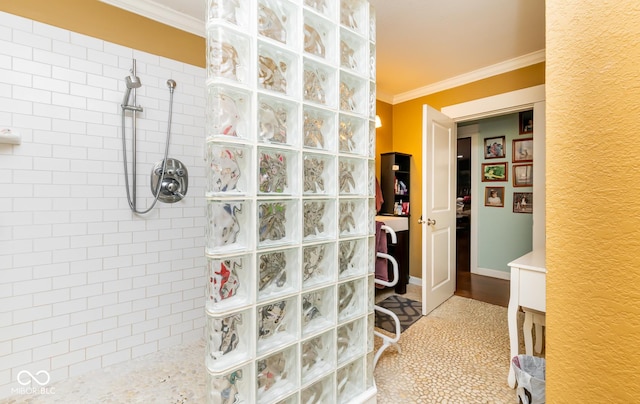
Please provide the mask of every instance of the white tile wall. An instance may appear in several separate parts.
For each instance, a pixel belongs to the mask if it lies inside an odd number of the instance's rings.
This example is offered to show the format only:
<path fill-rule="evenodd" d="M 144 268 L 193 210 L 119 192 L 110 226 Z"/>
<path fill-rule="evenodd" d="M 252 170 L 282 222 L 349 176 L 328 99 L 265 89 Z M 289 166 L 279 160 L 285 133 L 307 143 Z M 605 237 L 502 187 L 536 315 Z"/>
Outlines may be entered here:
<path fill-rule="evenodd" d="M 204 321 L 204 200 L 204 165 L 202 161 L 204 137 L 204 70 L 199 68 L 0 12 L 0 128 L 12 128 L 22 135 L 22 145 L 0 145 L 0 276 L 0 398 L 10 396 L 20 370 L 48 370 L 53 382 L 202 337 Z M 162 159 L 166 131 L 169 97 L 166 80 L 172 77 L 176 82 L 170 155 L 186 164 L 190 174 L 187 199 L 173 205 L 158 203 L 151 213 L 143 217 L 130 213 L 126 200 L 122 164 L 120 106 L 125 90 L 124 77 L 129 74 L 133 57 L 137 60 L 137 72 L 143 85 L 138 91 L 137 102 L 146 109 L 138 118 L 138 207 L 150 206 L 149 174 L 153 163 Z M 131 138 L 130 119 L 127 134 Z"/>

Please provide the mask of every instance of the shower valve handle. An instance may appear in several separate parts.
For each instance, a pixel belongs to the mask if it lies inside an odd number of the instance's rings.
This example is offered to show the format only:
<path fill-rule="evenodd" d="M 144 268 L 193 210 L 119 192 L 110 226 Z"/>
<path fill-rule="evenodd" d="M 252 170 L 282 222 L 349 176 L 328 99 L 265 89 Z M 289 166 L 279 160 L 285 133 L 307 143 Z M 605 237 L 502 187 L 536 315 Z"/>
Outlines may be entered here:
<path fill-rule="evenodd" d="M 172 181 L 167 184 L 166 187 L 167 190 L 172 193 L 176 193 L 178 191 L 179 187 L 179 185 L 175 182 Z"/>
<path fill-rule="evenodd" d="M 180 191 L 180 184 L 174 181 L 170 181 L 166 186 L 167 191 L 168 191 L 174 195 L 178 195 L 181 199 L 184 198 L 184 193 L 183 195 Z"/>
<path fill-rule="evenodd" d="M 174 203 L 183 199 L 187 193 L 188 185 L 188 169 L 179 161 L 169 157 L 166 162 L 162 160 L 156 163 L 152 169 L 151 182 L 151 189 L 154 194 L 158 193 L 158 200 L 165 203 Z"/>

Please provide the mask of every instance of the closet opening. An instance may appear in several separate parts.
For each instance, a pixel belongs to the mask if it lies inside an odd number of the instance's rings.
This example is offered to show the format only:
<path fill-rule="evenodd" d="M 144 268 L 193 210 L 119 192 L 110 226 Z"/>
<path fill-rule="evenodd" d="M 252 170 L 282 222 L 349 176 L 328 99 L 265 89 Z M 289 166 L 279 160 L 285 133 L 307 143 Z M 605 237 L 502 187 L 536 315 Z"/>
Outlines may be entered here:
<path fill-rule="evenodd" d="M 470 234 L 471 212 L 471 137 L 457 139 L 457 156 L 456 209 L 456 272 L 458 280 L 457 285 L 460 285 L 460 277 L 465 272 L 470 272 Z"/>

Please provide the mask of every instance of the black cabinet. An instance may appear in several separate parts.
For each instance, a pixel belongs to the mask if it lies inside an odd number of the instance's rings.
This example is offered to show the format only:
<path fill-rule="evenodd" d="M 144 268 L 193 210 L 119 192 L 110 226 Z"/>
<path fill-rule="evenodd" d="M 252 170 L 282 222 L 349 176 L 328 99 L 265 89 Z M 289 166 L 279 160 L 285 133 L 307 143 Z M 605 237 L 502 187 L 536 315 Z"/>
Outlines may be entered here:
<path fill-rule="evenodd" d="M 398 215 L 397 204 L 402 208 L 403 203 L 409 204 L 410 199 L 410 175 L 411 155 L 407 154 L 393 152 L 381 154 L 381 175 L 380 184 L 384 201 L 380 213 L 385 214 Z M 400 214 L 408 215 L 411 207 L 408 204 L 408 209 L 406 209 Z"/>
<path fill-rule="evenodd" d="M 381 172 L 380 185 L 384 201 L 379 213 L 382 215 L 405 216 L 409 216 L 411 206 L 409 205 L 411 188 L 410 179 L 411 155 L 402 153 L 393 152 L 381 154 Z M 409 247 L 410 243 L 408 225 L 406 230 L 396 231 L 397 239 L 397 244 L 388 244 L 389 254 L 395 257 L 398 263 L 400 277 L 394 291 L 399 294 L 406 294 L 406 288 L 409 281 Z M 395 209 L 397 205 L 407 204 L 408 207 L 400 215 Z M 391 271 L 391 264 L 388 269 Z"/>
<path fill-rule="evenodd" d="M 391 238 L 392 237 L 388 236 L 388 253 L 395 258 L 398 264 L 399 274 L 398 282 L 395 287 L 395 292 L 398 294 L 405 294 L 407 290 L 407 285 L 409 282 L 409 231 L 396 231 L 397 244 L 390 244 Z M 390 280 L 392 276 L 392 265 L 388 264 L 389 273 Z"/>

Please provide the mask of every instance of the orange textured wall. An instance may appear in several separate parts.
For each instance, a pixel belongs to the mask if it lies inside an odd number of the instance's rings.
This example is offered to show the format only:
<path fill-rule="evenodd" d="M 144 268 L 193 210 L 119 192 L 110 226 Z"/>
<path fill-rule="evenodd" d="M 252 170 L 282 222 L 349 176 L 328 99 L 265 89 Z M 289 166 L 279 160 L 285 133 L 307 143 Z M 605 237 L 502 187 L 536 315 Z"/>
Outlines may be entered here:
<path fill-rule="evenodd" d="M 95 0 L 0 0 L 0 11 L 20 16 L 82 34 L 153 54 L 201 67 L 205 67 L 206 61 L 206 42 L 204 38 L 171 27 Z"/>
<path fill-rule="evenodd" d="M 546 86 L 546 203 L 547 267 L 547 403 L 635 403 L 640 395 L 640 194 L 638 163 L 640 143 L 637 139 L 640 111 L 640 4 L 635 0 L 588 2 L 577 0 L 546 0 L 547 29 L 546 34 L 547 81 Z"/>

